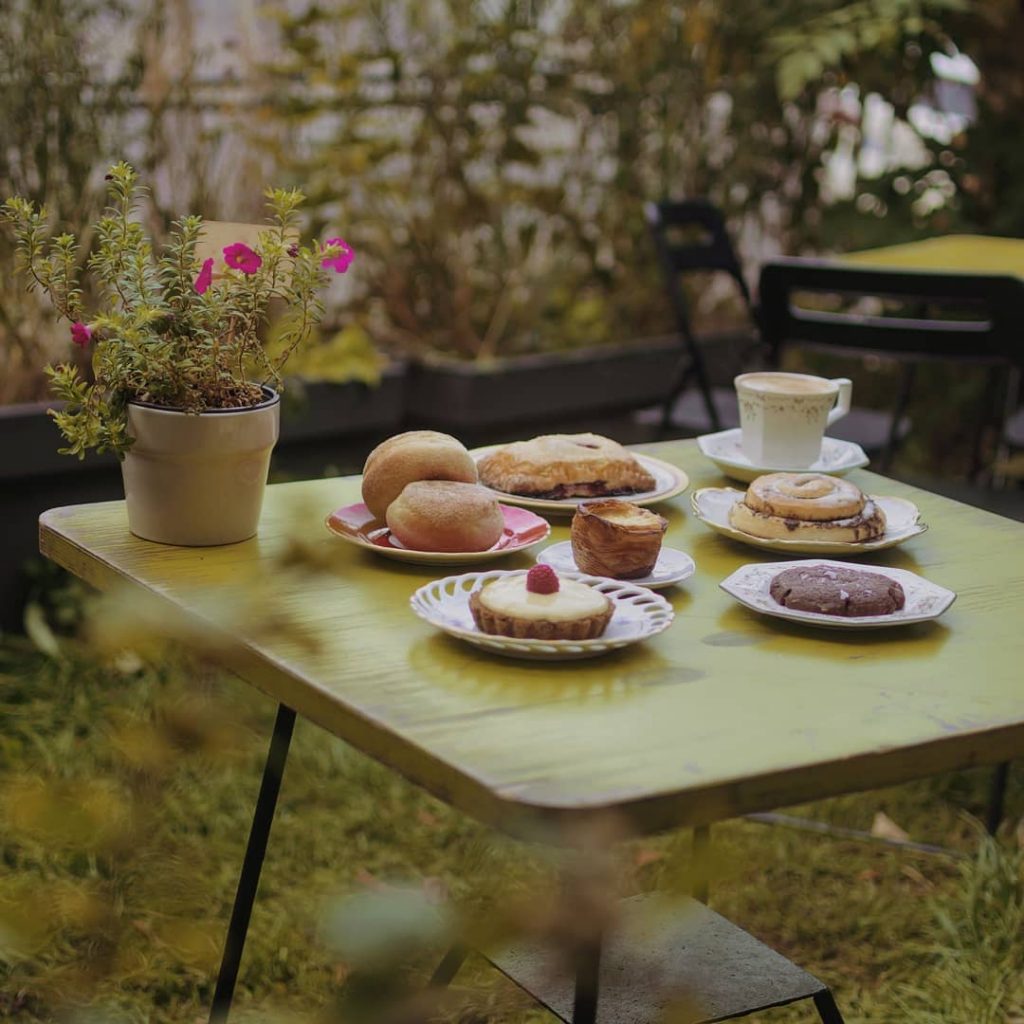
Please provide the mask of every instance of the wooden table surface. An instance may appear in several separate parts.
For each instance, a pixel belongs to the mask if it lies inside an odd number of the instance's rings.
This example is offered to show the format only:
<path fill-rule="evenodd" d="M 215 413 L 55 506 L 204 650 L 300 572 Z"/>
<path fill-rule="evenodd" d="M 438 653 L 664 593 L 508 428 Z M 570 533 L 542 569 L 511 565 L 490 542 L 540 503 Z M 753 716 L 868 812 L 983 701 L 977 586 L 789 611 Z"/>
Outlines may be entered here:
<path fill-rule="evenodd" d="M 1003 274 L 1024 278 L 1024 239 L 971 235 L 947 235 L 909 243 L 844 254 L 841 259 L 863 265 L 891 268 Z"/>
<path fill-rule="evenodd" d="M 690 442 L 673 442 L 644 449 L 683 467 L 691 476 L 691 491 L 660 507 L 671 523 L 665 542 L 694 556 L 698 573 L 679 588 L 666 591 L 678 614 L 671 628 L 649 642 L 591 661 L 556 664 L 520 662 L 485 653 L 439 633 L 410 613 L 407 598 L 423 581 L 455 571 L 405 566 L 350 547 L 326 533 L 322 518 L 335 507 L 358 499 L 359 478 L 317 480 L 269 487 L 259 538 L 224 548 L 167 548 L 129 535 L 123 502 L 54 509 L 41 516 L 41 551 L 102 590 L 120 584 L 155 595 L 162 607 L 195 614 L 203 602 L 246 593 L 270 575 L 281 605 L 324 641 L 321 653 L 312 654 L 291 641 L 233 634 L 222 661 L 257 687 L 466 812 L 514 834 L 555 842 L 592 815 L 614 812 L 635 833 L 701 823 L 1020 755 L 1024 747 L 1024 525 L 859 470 L 851 478 L 870 493 L 905 496 L 917 502 L 931 530 L 901 547 L 872 555 L 871 563 L 914 570 L 960 595 L 939 622 L 874 631 L 816 630 L 757 615 L 735 603 L 717 584 L 741 564 L 772 559 L 772 554 L 734 543 L 707 530 L 688 510 L 693 487 L 725 482 Z M 278 558 L 297 527 L 315 551 L 338 555 L 334 575 L 302 576 L 280 570 Z M 492 566 L 526 567 L 531 556 L 518 555 Z M 556 521 L 551 543 L 567 538 L 567 521 Z"/>

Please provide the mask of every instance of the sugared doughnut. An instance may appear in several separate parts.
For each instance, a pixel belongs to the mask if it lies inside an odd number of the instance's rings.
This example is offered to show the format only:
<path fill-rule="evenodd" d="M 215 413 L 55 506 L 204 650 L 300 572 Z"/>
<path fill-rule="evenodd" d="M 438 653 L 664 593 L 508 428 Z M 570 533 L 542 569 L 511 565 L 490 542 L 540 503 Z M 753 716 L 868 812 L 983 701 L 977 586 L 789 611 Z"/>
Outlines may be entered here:
<path fill-rule="evenodd" d="M 504 529 L 504 519 L 497 500 L 488 490 L 475 484 L 436 480 L 409 482 L 387 509 L 386 522 L 394 537 L 406 547 L 417 551 L 462 552 L 484 551 L 492 547 L 501 537 Z"/>
<path fill-rule="evenodd" d="M 476 464 L 463 445 L 456 438 L 440 432 L 421 430 L 399 434 L 381 443 L 369 455 L 363 469 L 362 494 L 364 502 L 376 518 L 383 519 L 389 506 L 410 482 L 426 480 L 440 480 L 474 484 L 478 481 Z"/>
<path fill-rule="evenodd" d="M 771 515 L 808 521 L 831 521 L 853 517 L 864 509 L 866 499 L 860 489 L 847 480 L 822 474 L 780 472 L 760 476 L 749 485 L 745 499 L 746 504 L 755 511 Z"/>

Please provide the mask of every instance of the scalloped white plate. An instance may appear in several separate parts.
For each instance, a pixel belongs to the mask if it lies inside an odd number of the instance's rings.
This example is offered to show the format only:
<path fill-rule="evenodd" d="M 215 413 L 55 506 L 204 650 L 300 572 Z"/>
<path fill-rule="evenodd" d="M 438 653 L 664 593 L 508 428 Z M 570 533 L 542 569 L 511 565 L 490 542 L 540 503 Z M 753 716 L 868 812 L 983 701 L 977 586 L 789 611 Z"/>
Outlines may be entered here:
<path fill-rule="evenodd" d="M 856 468 L 868 465 L 870 460 L 859 445 L 836 438 L 823 437 L 821 457 L 809 467 L 773 467 L 755 466 L 742 451 L 742 432 L 739 427 L 700 436 L 696 440 L 702 453 L 713 462 L 725 475 L 742 482 L 750 482 L 763 474 L 782 471 L 797 472 L 815 472 L 841 477 Z"/>
<path fill-rule="evenodd" d="M 691 495 L 691 504 L 694 515 L 714 531 L 730 538 L 765 550 L 822 555 L 857 555 L 892 547 L 924 532 L 928 527 L 919 521 L 919 509 L 911 502 L 898 497 L 870 496 L 886 515 L 887 530 L 879 539 L 855 543 L 847 542 L 774 539 L 759 538 L 737 529 L 730 524 L 728 515 L 732 505 L 744 497 L 745 492 L 730 488 L 703 488 Z"/>
<path fill-rule="evenodd" d="M 635 458 L 655 478 L 656 484 L 652 491 L 614 496 L 640 506 L 648 506 L 671 498 L 685 491 L 689 484 L 689 478 L 682 469 L 660 459 L 634 451 Z M 487 488 L 505 504 L 513 505 L 549 514 L 572 515 L 579 504 L 602 499 L 598 497 L 554 499 L 543 499 L 511 494 L 491 488 Z M 470 450 L 470 455 L 478 462 L 485 456 L 499 449 L 504 445 L 493 445 Z"/>
<path fill-rule="evenodd" d="M 761 613 L 818 627 L 850 629 L 867 629 L 908 624 L 932 620 L 944 613 L 956 599 L 956 594 L 909 571 L 881 566 L 857 566 L 867 571 L 873 571 L 897 581 L 904 590 L 905 608 L 887 615 L 846 617 L 809 612 L 780 606 L 770 595 L 770 582 L 776 575 L 789 568 L 821 565 L 848 568 L 843 563 L 820 559 L 802 561 L 746 564 L 720 583 L 720 587 L 745 606 Z"/>
<path fill-rule="evenodd" d="M 673 548 L 662 547 L 652 573 L 642 578 L 629 579 L 629 583 L 651 589 L 660 589 L 683 581 L 693 575 L 696 567 L 693 559 L 686 553 Z M 574 560 L 571 541 L 564 541 L 545 548 L 537 556 L 537 562 L 549 565 L 560 573 L 571 573 L 580 571 Z"/>
<path fill-rule="evenodd" d="M 468 573 L 446 577 L 421 586 L 410 598 L 410 605 L 415 614 L 444 632 L 488 651 L 510 657 L 540 660 L 556 660 L 588 658 L 610 652 L 651 637 L 667 628 L 674 619 L 674 611 L 667 601 L 647 588 L 621 581 L 575 573 L 563 573 L 565 577 L 593 586 L 612 600 L 615 610 L 602 637 L 582 641 L 517 639 L 483 633 L 476 626 L 469 608 L 469 595 L 488 582 L 502 577 L 524 575 L 527 570 Z"/>

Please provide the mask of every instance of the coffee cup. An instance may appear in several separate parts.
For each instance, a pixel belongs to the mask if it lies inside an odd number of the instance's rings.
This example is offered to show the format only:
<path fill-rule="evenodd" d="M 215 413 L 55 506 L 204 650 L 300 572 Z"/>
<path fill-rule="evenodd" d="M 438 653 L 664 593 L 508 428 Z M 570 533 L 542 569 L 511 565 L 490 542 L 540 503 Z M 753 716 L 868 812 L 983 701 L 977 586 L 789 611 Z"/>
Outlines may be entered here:
<path fill-rule="evenodd" d="M 764 468 L 801 469 L 809 467 L 820 458 L 825 428 L 849 412 L 853 383 L 847 378 L 830 379 L 806 374 L 767 371 L 742 374 L 735 378 L 740 414 L 743 452 L 753 465 Z"/>

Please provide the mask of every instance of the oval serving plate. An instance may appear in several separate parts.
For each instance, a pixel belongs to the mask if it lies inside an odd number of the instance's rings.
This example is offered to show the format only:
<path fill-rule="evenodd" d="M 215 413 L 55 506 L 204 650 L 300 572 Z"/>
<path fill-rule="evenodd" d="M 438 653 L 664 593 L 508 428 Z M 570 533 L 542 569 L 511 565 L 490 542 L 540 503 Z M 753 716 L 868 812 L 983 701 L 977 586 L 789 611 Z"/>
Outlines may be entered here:
<path fill-rule="evenodd" d="M 715 532 L 752 546 L 772 551 L 824 555 L 857 555 L 893 547 L 924 532 L 928 527 L 919 521 L 919 509 L 911 502 L 897 497 L 871 496 L 885 514 L 887 523 L 886 532 L 878 539 L 860 543 L 760 538 L 738 530 L 729 523 L 728 514 L 733 504 L 743 498 L 745 492 L 730 488 L 703 488 L 691 495 L 691 506 L 695 516 Z"/>
<path fill-rule="evenodd" d="M 621 581 L 575 573 L 565 573 L 563 577 L 594 586 L 614 602 L 614 612 L 603 635 L 590 641 L 517 639 L 483 633 L 476 626 L 469 608 L 469 596 L 475 590 L 498 577 L 524 575 L 526 571 L 492 571 L 445 577 L 420 587 L 409 600 L 413 613 L 449 635 L 488 651 L 508 657 L 550 661 L 589 658 L 610 652 L 651 637 L 669 627 L 675 613 L 667 601 L 647 588 Z"/>
<path fill-rule="evenodd" d="M 659 589 L 682 582 L 692 576 L 696 568 L 693 559 L 686 553 L 676 549 L 662 546 L 653 571 L 649 575 L 639 578 L 629 579 L 629 583 L 651 589 Z M 571 573 L 580 571 L 574 559 L 571 541 L 565 541 L 549 546 L 538 553 L 536 562 L 549 565 L 560 573 Z"/>
<path fill-rule="evenodd" d="M 501 538 L 489 550 L 473 552 L 444 552 L 422 551 L 406 548 L 391 533 L 386 524 L 374 517 L 363 502 L 336 509 L 326 520 L 327 529 L 345 541 L 364 548 L 384 557 L 409 563 L 429 565 L 464 565 L 488 561 L 526 550 L 549 537 L 551 527 L 547 521 L 528 510 L 500 505 L 505 525 Z"/>
<path fill-rule="evenodd" d="M 790 562 L 762 563 L 744 565 L 720 583 L 720 587 L 745 606 L 760 613 L 818 627 L 848 629 L 870 629 L 909 624 L 933 620 L 945 612 L 956 598 L 956 593 L 933 583 L 912 572 L 883 566 L 858 566 L 864 570 L 876 572 L 898 582 L 904 590 L 905 603 L 902 609 L 886 615 L 862 616 L 837 616 L 791 609 L 777 603 L 770 595 L 771 580 L 779 573 L 789 568 L 819 565 L 845 567 L 842 563 L 825 560 L 801 560 Z"/>
<path fill-rule="evenodd" d="M 656 479 L 656 487 L 651 491 L 613 496 L 640 506 L 647 506 L 672 498 L 685 491 L 689 484 L 689 478 L 682 469 L 655 457 L 636 452 L 632 453 L 641 464 Z M 572 515 L 579 504 L 589 501 L 603 500 L 602 496 L 565 498 L 561 499 L 544 499 L 511 494 L 491 488 L 486 488 L 507 504 L 555 515 Z M 485 456 L 499 449 L 503 445 L 493 445 L 470 450 L 471 455 L 477 463 Z"/>

